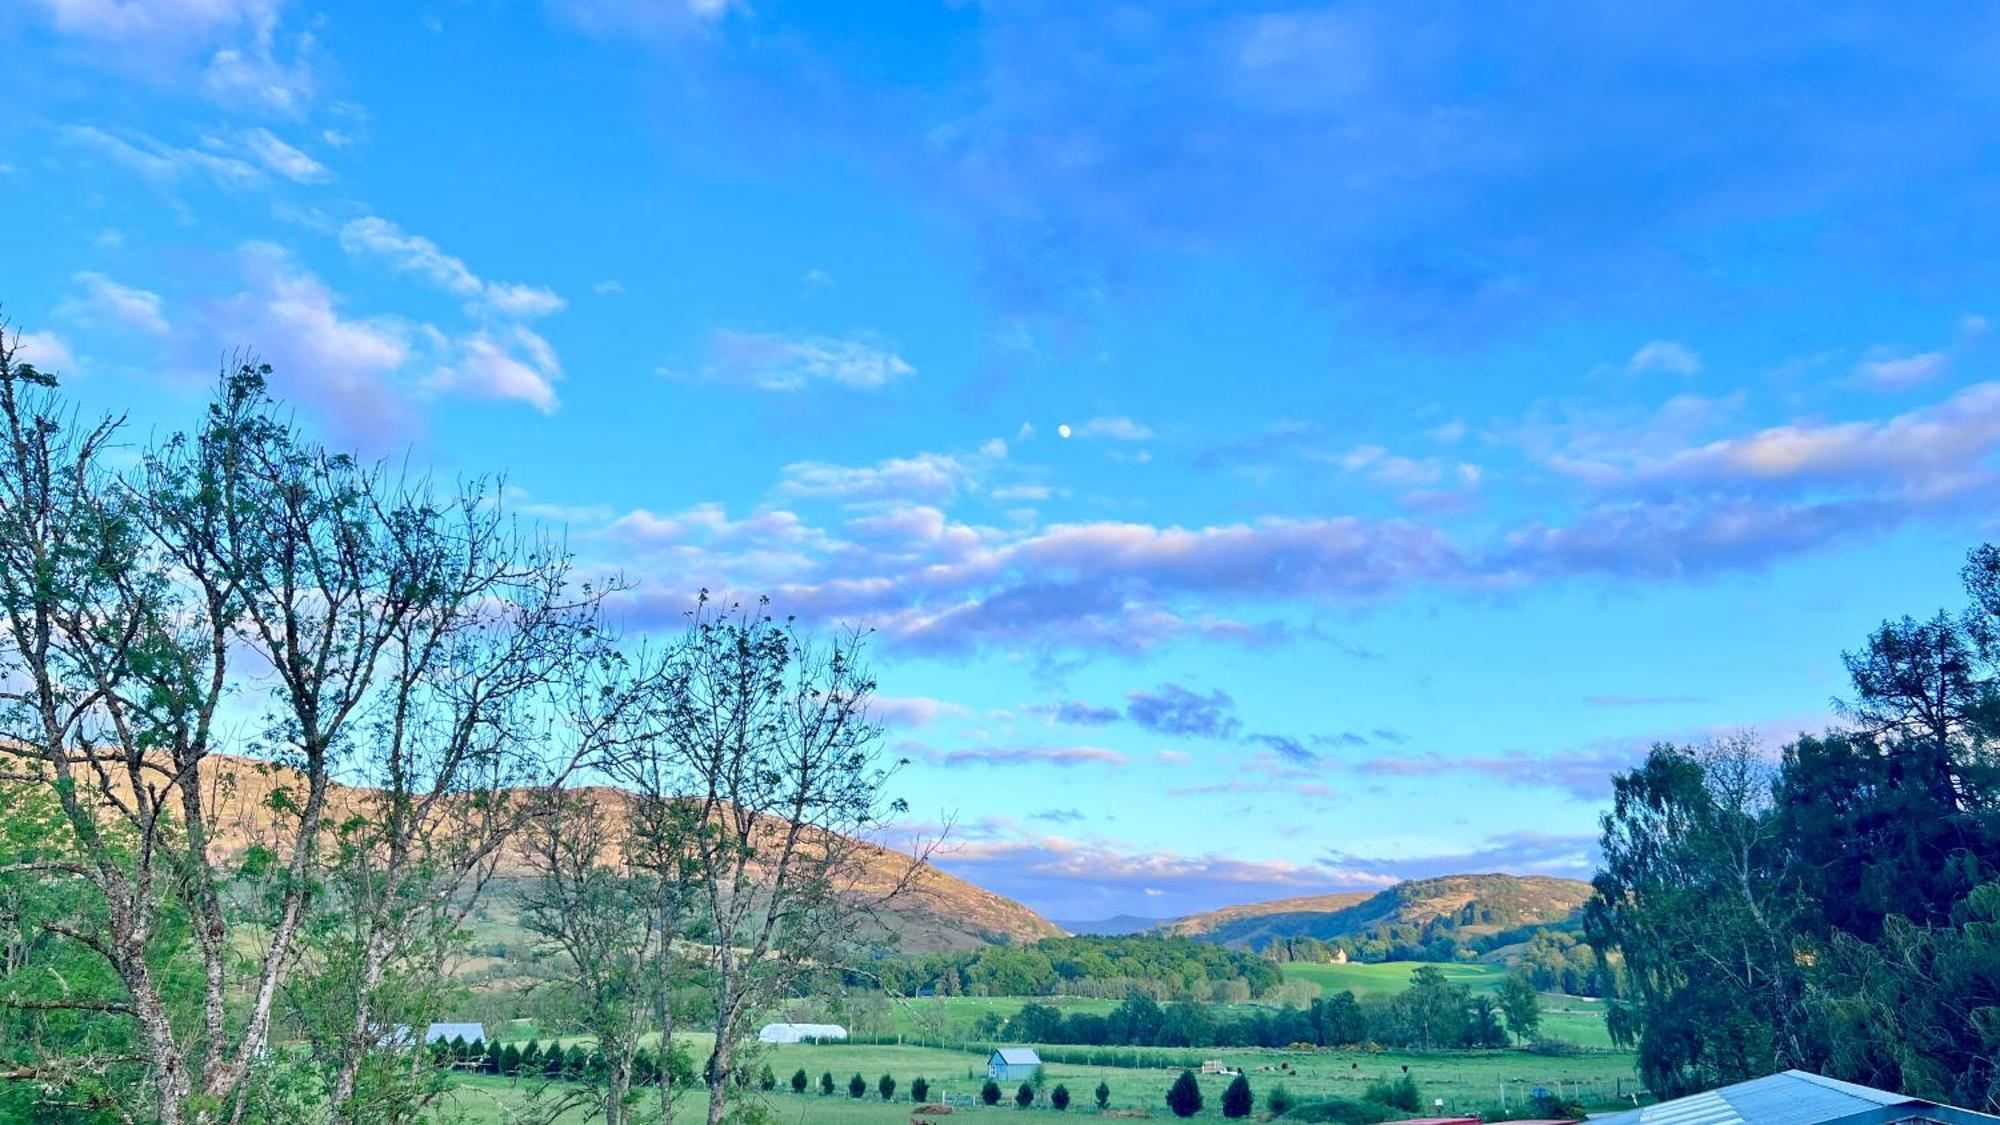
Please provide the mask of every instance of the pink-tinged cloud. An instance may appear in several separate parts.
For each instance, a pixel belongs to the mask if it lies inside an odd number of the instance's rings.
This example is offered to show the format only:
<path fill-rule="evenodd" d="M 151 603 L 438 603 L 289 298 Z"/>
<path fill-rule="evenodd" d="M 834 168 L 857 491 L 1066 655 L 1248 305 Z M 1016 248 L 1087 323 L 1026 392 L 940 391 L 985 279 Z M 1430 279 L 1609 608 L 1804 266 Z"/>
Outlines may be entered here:
<path fill-rule="evenodd" d="M 1063 767 L 1102 765 L 1116 768 L 1128 765 L 1133 761 L 1127 754 L 1108 748 L 1084 745 L 1010 745 L 966 747 L 944 750 L 929 748 L 915 748 L 912 756 L 948 768 L 983 766 L 1049 765 Z"/>
<path fill-rule="evenodd" d="M 869 700 L 869 712 L 875 720 L 889 726 L 904 727 L 927 726 L 945 718 L 969 718 L 973 712 L 963 704 L 921 696 L 905 697 L 876 695 Z"/>

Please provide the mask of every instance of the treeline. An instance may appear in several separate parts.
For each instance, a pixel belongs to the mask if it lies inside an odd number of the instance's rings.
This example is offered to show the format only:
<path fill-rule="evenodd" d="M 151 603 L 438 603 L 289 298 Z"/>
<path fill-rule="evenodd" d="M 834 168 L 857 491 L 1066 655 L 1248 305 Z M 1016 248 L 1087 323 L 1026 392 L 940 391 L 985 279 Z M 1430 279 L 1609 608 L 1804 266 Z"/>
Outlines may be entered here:
<path fill-rule="evenodd" d="M 1640 1070 L 1653 1090 L 1667 1096 L 1795 1067 L 1990 1112 L 2000 1109 L 2000 746 L 2000 550 L 1988 545 L 1973 551 L 1962 573 L 1970 601 L 1962 612 L 1887 622 L 1845 659 L 1851 685 L 1842 728 L 1787 744 L 1774 761 L 1746 738 L 1704 747 L 1658 745 L 1640 768 L 1618 778 L 1602 841 L 1604 865 L 1585 919 L 1592 945 L 1625 961 L 1626 995 L 1607 1008 L 1612 1034 L 1638 1046 Z"/>
<path fill-rule="evenodd" d="M 1136 990 L 1157 998 L 1233 999 L 1216 993 L 1218 988 L 1241 982 L 1242 999 L 1264 996 L 1284 983 L 1281 970 L 1267 958 L 1183 937 L 1145 936 L 1075 936 L 1044 939 L 1027 946 L 992 946 L 966 952 L 933 954 L 916 958 L 886 960 L 870 967 L 870 977 L 856 977 L 855 984 L 879 983 L 882 988 L 901 995 L 1038 996 L 1121 996 Z"/>
<path fill-rule="evenodd" d="M 1381 923 L 1358 933 L 1325 940 L 1309 936 L 1272 938 L 1254 948 L 1258 954 L 1277 963 L 1332 963 L 1344 959 L 1351 962 L 1418 961 L 1445 963 L 1474 960 L 1494 950 L 1555 934 L 1566 934 L 1574 943 L 1573 923 L 1562 926 L 1535 923 L 1489 933 L 1467 934 L 1456 932 L 1457 916 L 1448 915 L 1417 923 Z M 1583 964 L 1590 967 L 1592 961 L 1586 956 Z"/>
<path fill-rule="evenodd" d="M 1497 997 L 1452 982 L 1435 966 L 1423 965 L 1413 973 L 1411 987 L 1393 995 L 1358 998 L 1348 990 L 1301 1007 L 1235 1011 L 1183 1000 L 1162 1005 L 1142 993 L 1131 994 L 1109 1013 L 1066 1012 L 1052 1005 L 1029 1003 L 1009 1018 L 986 1012 L 977 1028 L 982 1038 L 1027 1043 L 1119 1047 L 1195 1048 L 1381 1045 L 1416 1049 L 1495 1048 L 1536 1041 L 1540 1025 L 1539 1001 L 1533 986 L 1523 976 L 1510 977 Z"/>

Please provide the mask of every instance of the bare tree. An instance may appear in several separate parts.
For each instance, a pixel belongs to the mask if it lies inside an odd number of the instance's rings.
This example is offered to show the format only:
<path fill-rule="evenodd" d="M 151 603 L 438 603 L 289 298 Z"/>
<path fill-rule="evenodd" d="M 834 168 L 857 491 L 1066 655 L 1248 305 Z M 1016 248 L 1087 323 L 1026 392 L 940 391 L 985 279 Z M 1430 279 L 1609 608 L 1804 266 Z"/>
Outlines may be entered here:
<path fill-rule="evenodd" d="M 546 814 L 534 818 L 519 847 L 537 877 L 520 898 L 523 926 L 556 946 L 563 955 L 605 1067 L 600 1109 L 608 1125 L 625 1125 L 631 1112 L 633 1067 L 641 1033 L 652 1023 L 659 952 L 673 934 L 659 928 L 654 910 L 658 897 L 643 870 L 634 867 L 623 855 L 629 799 L 617 790 L 589 790 L 557 794 Z"/>
<path fill-rule="evenodd" d="M 865 635 L 852 631 L 818 644 L 768 614 L 767 604 L 717 611 L 704 592 L 672 660 L 661 738 L 613 766 L 638 792 L 641 819 L 662 826 L 696 902 L 697 923 L 687 933 L 716 979 L 708 1023 L 715 1042 L 705 1070 L 708 1125 L 718 1125 L 728 1109 L 734 1059 L 750 1016 L 789 991 L 804 974 L 832 969 L 868 925 L 864 916 L 902 893 L 922 866 L 924 850 L 899 862 L 868 841 L 904 803 L 885 801 L 884 788 L 893 769 L 880 755 L 881 729 L 867 718 L 874 682 L 862 663 Z"/>

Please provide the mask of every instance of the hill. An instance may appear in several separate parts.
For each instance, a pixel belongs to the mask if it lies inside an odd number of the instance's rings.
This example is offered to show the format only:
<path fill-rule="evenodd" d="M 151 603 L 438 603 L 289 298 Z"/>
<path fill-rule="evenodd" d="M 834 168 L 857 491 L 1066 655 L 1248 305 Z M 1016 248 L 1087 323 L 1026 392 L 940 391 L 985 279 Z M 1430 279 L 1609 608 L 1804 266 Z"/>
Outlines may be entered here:
<path fill-rule="evenodd" d="M 1372 892 L 1361 891 L 1297 897 L 1258 903 L 1235 905 L 1183 917 L 1164 924 L 1162 929 L 1177 935 L 1208 938 L 1219 930 L 1242 928 L 1254 920 L 1276 916 L 1304 916 L 1335 913 L 1357 905 L 1372 897 Z"/>
<path fill-rule="evenodd" d="M 1122 914 L 1107 918 L 1090 920 L 1073 920 L 1055 919 L 1053 923 L 1071 935 L 1104 936 L 1120 936 L 1144 933 L 1161 928 L 1167 921 L 1160 918 Z"/>
<path fill-rule="evenodd" d="M 1422 945 L 1446 936 L 1462 939 L 1489 937 L 1524 928 L 1570 922 L 1592 892 L 1588 883 L 1555 877 L 1472 874 L 1408 881 L 1377 893 L 1332 894 L 1231 907 L 1169 922 L 1170 931 L 1237 947 L 1260 948 L 1274 939 L 1309 937 L 1324 940 L 1342 939 Z"/>
<path fill-rule="evenodd" d="M 883 914 L 895 946 L 910 952 L 962 951 L 990 944 L 1025 942 L 1063 935 L 1061 929 L 1028 907 L 930 866 L 925 866 Z M 203 781 L 217 818 L 210 837 L 221 856 L 242 855 L 253 843 L 271 838 L 273 795 L 278 788 L 301 783 L 296 774 L 244 759 L 219 757 L 210 760 Z M 850 880 L 857 894 L 878 895 L 893 886 L 907 872 L 910 855 L 875 843 L 865 843 L 857 852 L 858 868 Z M 490 922 L 504 932 L 512 923 L 511 887 L 530 873 L 512 852 L 502 854 L 495 882 L 496 902 L 486 909 Z M 370 812 L 374 790 L 335 784 L 328 793 L 329 821 Z M 625 815 L 632 797 L 616 788 L 598 787 L 583 791 L 614 819 Z"/>

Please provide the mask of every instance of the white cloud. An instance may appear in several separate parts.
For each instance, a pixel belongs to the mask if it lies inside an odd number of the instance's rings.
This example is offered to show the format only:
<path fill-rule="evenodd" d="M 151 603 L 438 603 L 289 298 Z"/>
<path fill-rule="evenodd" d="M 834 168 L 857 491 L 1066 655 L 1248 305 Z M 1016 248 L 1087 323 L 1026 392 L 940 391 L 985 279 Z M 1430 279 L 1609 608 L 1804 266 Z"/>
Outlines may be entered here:
<path fill-rule="evenodd" d="M 788 496 L 845 499 L 893 498 L 911 500 L 948 500 L 970 479 L 971 471 L 960 459 L 945 454 L 921 453 L 909 458 L 890 458 L 868 466 L 846 466 L 826 462 L 804 461 L 786 464 L 778 492 Z"/>
<path fill-rule="evenodd" d="M 1670 340 L 1654 340 L 1640 347 L 1626 363 L 1627 373 L 1638 374 L 1657 372 L 1681 375 L 1693 375 L 1702 371 L 1702 362 L 1698 354 L 1684 344 Z"/>
<path fill-rule="evenodd" d="M 774 334 L 740 332 L 726 329 L 716 332 L 711 342 L 712 359 L 703 376 L 714 380 L 774 391 L 798 391 L 815 384 L 830 383 L 861 390 L 876 390 L 915 373 L 915 368 L 886 343 L 867 336 L 831 337 L 824 336 L 792 337 Z"/>
<path fill-rule="evenodd" d="M 12 338 L 15 349 L 14 361 L 29 364 L 47 373 L 72 374 L 78 365 L 74 354 L 67 342 L 52 331 L 21 332 Z"/>
<path fill-rule="evenodd" d="M 266 128 L 258 127 L 245 132 L 242 136 L 243 145 L 269 171 L 298 183 L 316 183 L 331 178 L 331 173 L 327 168 L 304 152 L 283 141 Z"/>
<path fill-rule="evenodd" d="M 164 314 L 162 298 L 154 292 L 121 284 L 99 273 L 85 271 L 74 274 L 74 279 L 85 290 L 81 296 L 65 301 L 57 311 L 62 315 L 88 321 L 106 320 L 154 334 L 164 334 L 170 330 Z"/>
<path fill-rule="evenodd" d="M 473 308 L 483 308 L 514 317 L 529 318 L 555 313 L 567 304 L 561 297 L 545 287 L 488 281 L 478 276 L 460 259 L 443 251 L 436 243 L 427 238 L 407 232 L 389 220 L 370 216 L 348 222 L 341 228 L 340 241 L 349 254 L 386 259 L 393 268 L 418 275 L 445 292 L 466 300 Z"/>
<path fill-rule="evenodd" d="M 1100 437 L 1121 441 L 1142 441 L 1150 439 L 1155 435 L 1150 428 L 1127 417 L 1119 416 L 1102 416 L 1091 419 L 1073 431 L 1076 437 Z"/>
<path fill-rule="evenodd" d="M 266 176 L 262 168 L 237 156 L 169 145 L 137 133 L 129 140 L 94 126 L 66 126 L 60 134 L 67 143 L 90 150 L 130 170 L 163 191 L 194 175 L 206 177 L 220 186 L 233 189 L 247 189 L 265 184 Z"/>
<path fill-rule="evenodd" d="M 449 365 L 441 368 L 425 382 L 433 392 L 463 394 L 473 397 L 526 402 L 545 414 L 555 413 L 559 405 L 553 382 L 561 377 L 560 366 L 552 347 L 541 337 L 525 328 L 517 327 L 499 337 L 483 331 L 459 341 L 457 358 Z"/>

